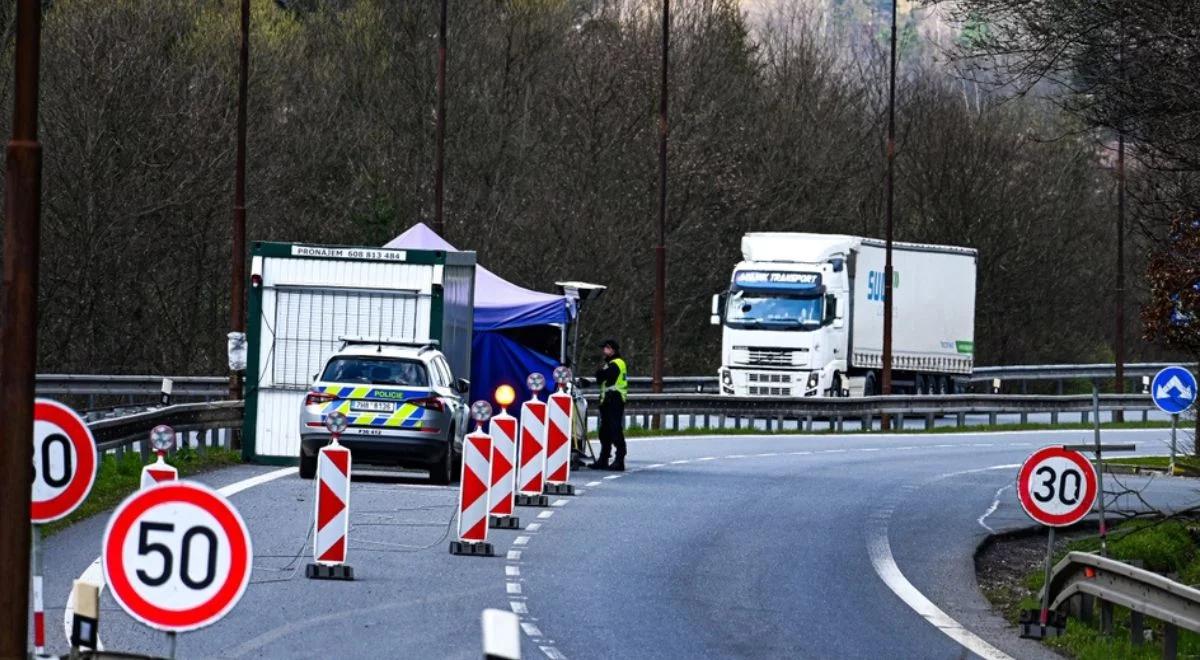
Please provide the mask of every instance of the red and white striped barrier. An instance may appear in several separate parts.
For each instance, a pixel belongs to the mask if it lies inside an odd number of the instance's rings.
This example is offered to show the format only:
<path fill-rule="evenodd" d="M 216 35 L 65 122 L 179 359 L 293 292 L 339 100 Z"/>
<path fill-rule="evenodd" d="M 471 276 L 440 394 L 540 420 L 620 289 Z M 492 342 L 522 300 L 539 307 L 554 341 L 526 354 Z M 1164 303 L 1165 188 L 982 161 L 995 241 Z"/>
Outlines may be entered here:
<path fill-rule="evenodd" d="M 336 436 L 331 443 L 318 451 L 315 508 L 315 528 L 313 556 L 315 563 L 306 566 L 306 576 L 310 578 L 353 580 L 353 569 L 345 564 L 347 555 L 351 468 L 351 450 L 337 443 Z"/>
<path fill-rule="evenodd" d="M 43 577 L 40 570 L 35 572 L 32 577 L 33 614 L 35 657 L 45 656 L 45 624 L 43 594 Z M 40 534 L 40 530 L 34 533 Z"/>
<path fill-rule="evenodd" d="M 491 475 L 489 501 L 491 507 L 489 521 L 491 528 L 516 529 L 520 527 L 519 517 L 513 516 L 514 504 L 515 460 L 517 449 L 517 421 L 502 408 L 501 413 L 491 418 L 490 433 L 492 444 L 491 463 L 490 467 Z"/>
<path fill-rule="evenodd" d="M 156 461 L 149 465 L 144 466 L 141 473 L 140 486 L 139 490 L 148 488 L 160 482 L 178 480 L 178 470 L 174 467 L 166 463 L 162 452 L 159 452 Z"/>
<path fill-rule="evenodd" d="M 545 493 L 556 495 L 574 495 L 574 487 L 568 483 L 570 475 L 570 444 L 573 414 L 573 397 L 567 392 L 561 389 L 549 396 L 548 405 L 546 482 Z"/>
<path fill-rule="evenodd" d="M 532 399 L 522 405 L 521 418 L 520 465 L 518 475 L 518 504 L 526 506 L 548 506 L 543 491 L 546 454 L 545 448 L 546 432 L 546 403 L 537 399 L 537 393 L 535 389 Z"/>
<path fill-rule="evenodd" d="M 461 475 L 457 533 L 459 539 L 450 543 L 450 554 L 494 556 L 492 544 L 486 542 L 488 532 L 490 464 L 492 453 L 492 439 L 480 426 L 464 437 Z"/>

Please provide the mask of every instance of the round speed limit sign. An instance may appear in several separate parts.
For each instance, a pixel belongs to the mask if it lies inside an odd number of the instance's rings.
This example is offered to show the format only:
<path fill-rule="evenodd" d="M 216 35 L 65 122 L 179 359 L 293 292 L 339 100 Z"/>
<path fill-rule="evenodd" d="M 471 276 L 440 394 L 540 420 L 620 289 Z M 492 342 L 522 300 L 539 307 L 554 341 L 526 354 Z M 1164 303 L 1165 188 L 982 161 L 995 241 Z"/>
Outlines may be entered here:
<path fill-rule="evenodd" d="M 1072 525 L 1085 517 L 1094 505 L 1097 494 L 1097 475 L 1091 463 L 1082 453 L 1053 445 L 1036 451 L 1022 464 L 1017 481 L 1017 491 L 1020 502 L 1026 513 L 1037 522 L 1047 526 L 1060 527 Z"/>
<path fill-rule="evenodd" d="M 130 616 L 154 628 L 170 632 L 190 631 L 214 623 L 230 611 L 241 598 L 249 581 L 253 556 L 250 536 L 242 517 L 225 498 L 208 487 L 192 482 L 164 482 L 133 494 L 118 506 L 109 520 L 102 542 L 102 560 L 105 579 L 115 599 Z"/>
<path fill-rule="evenodd" d="M 57 520 L 70 514 L 86 499 L 94 483 L 98 465 L 96 444 L 89 429 L 81 418 L 70 408 L 58 402 L 46 399 L 36 399 L 34 405 L 33 448 L 33 473 L 31 499 L 31 521 L 39 524 Z"/>

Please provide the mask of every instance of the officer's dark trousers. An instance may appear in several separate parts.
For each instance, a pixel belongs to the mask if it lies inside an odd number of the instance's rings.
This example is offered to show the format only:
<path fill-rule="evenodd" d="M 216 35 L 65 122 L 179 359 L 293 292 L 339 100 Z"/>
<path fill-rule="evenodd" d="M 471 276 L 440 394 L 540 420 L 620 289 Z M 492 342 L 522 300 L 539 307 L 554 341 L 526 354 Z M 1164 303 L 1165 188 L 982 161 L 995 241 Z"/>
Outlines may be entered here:
<path fill-rule="evenodd" d="M 624 433 L 624 401 L 618 393 L 613 392 L 606 395 L 600 406 L 600 420 L 599 437 L 601 445 L 600 455 L 598 461 L 603 464 L 608 463 L 611 451 L 615 446 L 616 452 L 614 462 L 623 464 L 626 453 L 626 443 Z"/>

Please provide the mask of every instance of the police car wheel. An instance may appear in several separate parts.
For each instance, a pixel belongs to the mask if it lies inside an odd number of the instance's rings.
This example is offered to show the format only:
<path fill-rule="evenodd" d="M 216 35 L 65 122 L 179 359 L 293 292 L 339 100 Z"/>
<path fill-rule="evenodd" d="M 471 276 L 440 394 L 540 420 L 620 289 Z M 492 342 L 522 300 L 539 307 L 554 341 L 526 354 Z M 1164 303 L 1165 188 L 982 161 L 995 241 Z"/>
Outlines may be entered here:
<path fill-rule="evenodd" d="M 307 456 L 301 451 L 299 462 L 299 476 L 304 479 L 314 479 L 316 472 L 317 456 Z"/>
<path fill-rule="evenodd" d="M 451 428 L 448 438 L 447 447 L 443 458 L 430 468 L 429 479 L 432 483 L 440 485 L 447 485 L 451 483 L 453 479 L 453 460 L 454 456 L 453 445 L 454 430 Z"/>

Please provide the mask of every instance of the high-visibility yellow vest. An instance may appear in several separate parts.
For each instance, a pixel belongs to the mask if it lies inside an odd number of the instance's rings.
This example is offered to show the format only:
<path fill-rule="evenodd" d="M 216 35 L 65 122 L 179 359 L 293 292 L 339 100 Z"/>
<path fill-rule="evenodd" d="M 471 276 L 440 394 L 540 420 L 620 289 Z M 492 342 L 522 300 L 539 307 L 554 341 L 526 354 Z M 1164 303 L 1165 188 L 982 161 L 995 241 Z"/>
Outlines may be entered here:
<path fill-rule="evenodd" d="M 618 375 L 616 381 L 611 387 L 611 389 L 619 393 L 623 401 L 627 400 L 628 392 L 627 367 L 624 359 L 617 357 L 610 362 L 618 367 Z M 610 388 L 607 384 L 601 382 L 601 389 L 600 398 L 602 402 L 604 397 Z"/>

